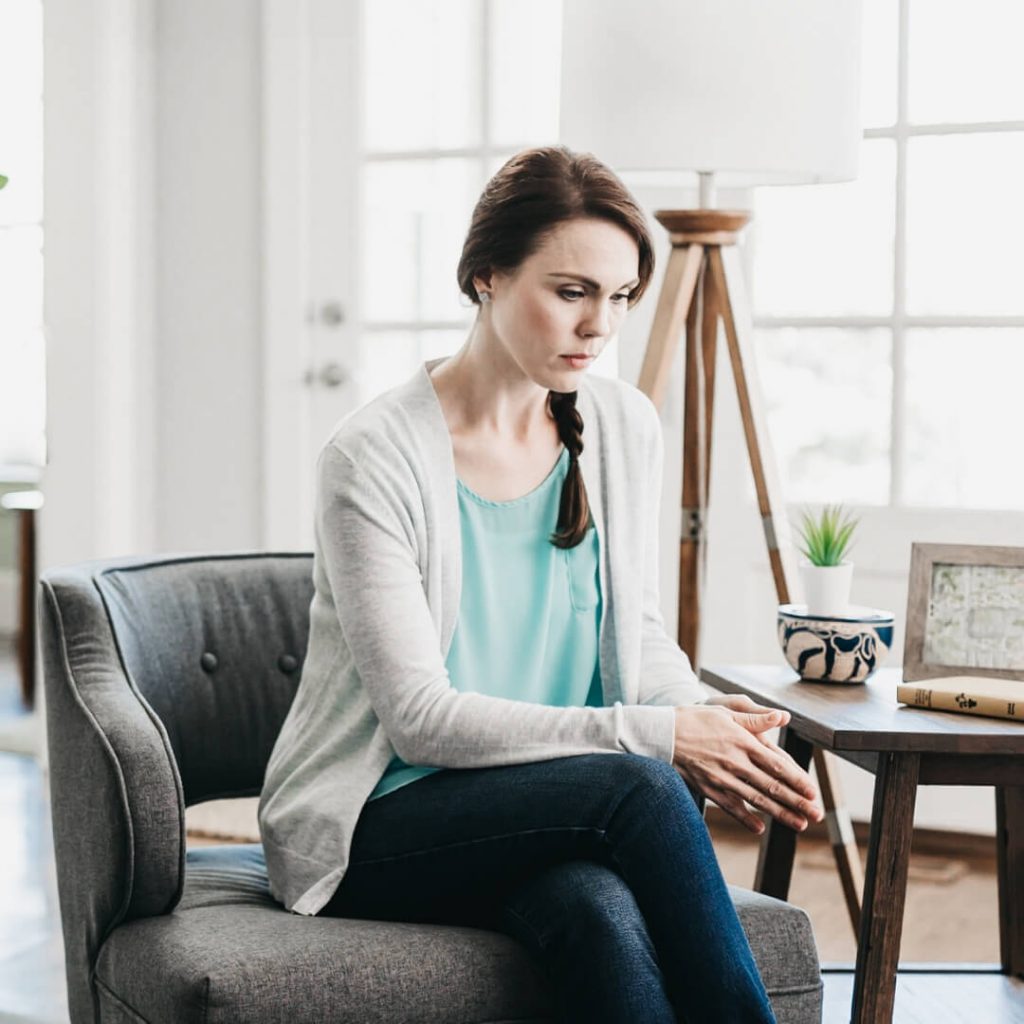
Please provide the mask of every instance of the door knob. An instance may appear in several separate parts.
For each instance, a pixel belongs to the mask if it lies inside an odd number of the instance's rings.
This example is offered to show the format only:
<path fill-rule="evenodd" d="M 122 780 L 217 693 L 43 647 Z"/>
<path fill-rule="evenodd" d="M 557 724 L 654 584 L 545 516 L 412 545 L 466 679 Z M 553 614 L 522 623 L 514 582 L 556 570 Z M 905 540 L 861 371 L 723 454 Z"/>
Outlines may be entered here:
<path fill-rule="evenodd" d="M 339 301 L 326 302 L 321 308 L 320 313 L 321 322 L 325 325 L 331 327 L 336 327 L 343 323 L 345 318 L 343 307 Z"/>
<path fill-rule="evenodd" d="M 319 370 L 311 369 L 307 370 L 304 380 L 307 385 L 317 384 L 329 388 L 335 388 L 347 383 L 350 379 L 349 371 L 342 365 L 336 362 L 330 362 L 321 366 Z"/>

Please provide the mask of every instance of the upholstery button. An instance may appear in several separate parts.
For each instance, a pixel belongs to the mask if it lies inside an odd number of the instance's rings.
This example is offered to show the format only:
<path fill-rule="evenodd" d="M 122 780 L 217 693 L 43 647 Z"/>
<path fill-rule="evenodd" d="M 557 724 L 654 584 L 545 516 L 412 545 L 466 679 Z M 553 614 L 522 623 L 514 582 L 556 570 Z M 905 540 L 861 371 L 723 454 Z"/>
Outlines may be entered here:
<path fill-rule="evenodd" d="M 289 674 L 293 673 L 298 668 L 298 660 L 293 655 L 287 654 L 282 654 L 278 660 L 278 666 L 282 672 Z"/>
<path fill-rule="evenodd" d="M 218 663 L 217 657 L 212 652 L 204 652 L 202 655 L 200 660 L 201 666 L 206 673 L 211 673 L 216 670 Z"/>

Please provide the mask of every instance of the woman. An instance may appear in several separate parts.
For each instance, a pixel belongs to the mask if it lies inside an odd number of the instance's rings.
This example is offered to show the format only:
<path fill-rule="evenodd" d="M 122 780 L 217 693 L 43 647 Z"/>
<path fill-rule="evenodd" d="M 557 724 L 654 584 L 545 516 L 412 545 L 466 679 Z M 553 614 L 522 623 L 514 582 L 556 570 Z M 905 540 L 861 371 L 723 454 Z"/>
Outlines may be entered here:
<path fill-rule="evenodd" d="M 648 398 L 625 382 L 585 374 L 652 279 L 653 250 L 642 212 L 616 175 L 590 155 L 548 146 L 518 153 L 491 178 L 475 208 L 458 269 L 459 288 L 480 309 L 467 341 L 454 356 L 426 363 L 404 384 L 376 398 L 339 425 L 319 455 L 313 595 L 308 652 L 298 692 L 271 756 L 259 810 L 272 893 L 295 913 L 476 925 L 507 931 L 533 952 L 566 1021 L 772 1021 L 772 1011 L 689 787 L 706 795 L 754 831 L 764 830 L 749 804 L 799 829 L 823 816 L 812 781 L 765 733 L 787 717 L 740 697 L 705 702 L 685 654 L 666 634 L 658 607 L 657 532 L 662 453 L 659 418 Z"/>

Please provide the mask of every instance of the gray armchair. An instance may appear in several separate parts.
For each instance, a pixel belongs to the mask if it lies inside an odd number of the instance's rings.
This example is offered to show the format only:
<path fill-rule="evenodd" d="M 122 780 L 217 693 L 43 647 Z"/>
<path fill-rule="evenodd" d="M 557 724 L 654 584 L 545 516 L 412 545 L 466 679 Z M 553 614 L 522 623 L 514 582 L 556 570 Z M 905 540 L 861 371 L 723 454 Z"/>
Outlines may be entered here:
<path fill-rule="evenodd" d="M 42 577 L 40 611 L 54 840 L 71 1018 L 74 1024 L 145 1021 L 162 1024 L 237 1022 L 422 1022 L 426 1024 L 549 1021 L 549 1005 L 542 977 L 526 951 L 504 934 L 463 927 L 300 916 L 288 913 L 269 895 L 262 849 L 258 843 L 185 849 L 184 807 L 207 800 L 257 795 L 276 735 L 293 698 L 305 654 L 311 589 L 311 554 L 234 553 L 96 562 L 47 572 Z M 819 1022 L 822 984 L 809 920 L 800 909 L 738 888 L 730 889 L 781 1022 Z"/>

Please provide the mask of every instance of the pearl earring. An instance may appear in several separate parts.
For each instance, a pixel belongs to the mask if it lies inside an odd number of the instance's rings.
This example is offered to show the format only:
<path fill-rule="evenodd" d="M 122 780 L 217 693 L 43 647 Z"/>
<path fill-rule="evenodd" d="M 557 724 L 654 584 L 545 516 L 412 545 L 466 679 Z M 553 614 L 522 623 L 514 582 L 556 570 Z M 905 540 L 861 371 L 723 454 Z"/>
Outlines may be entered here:
<path fill-rule="evenodd" d="M 490 301 L 491 297 L 490 293 L 486 291 L 478 294 L 479 300 L 482 304 Z"/>

